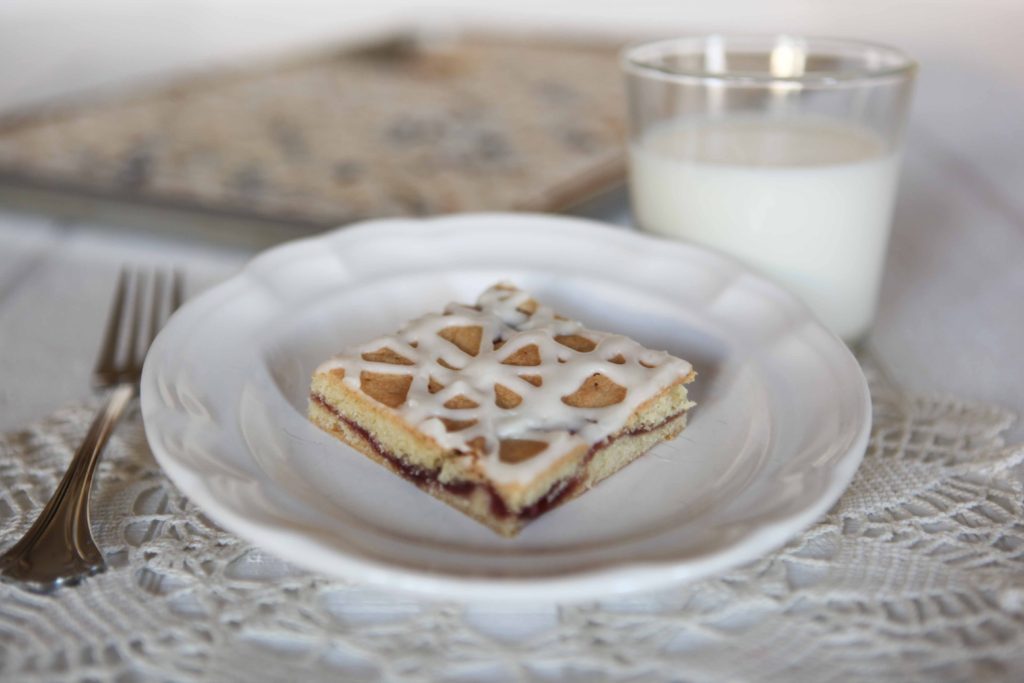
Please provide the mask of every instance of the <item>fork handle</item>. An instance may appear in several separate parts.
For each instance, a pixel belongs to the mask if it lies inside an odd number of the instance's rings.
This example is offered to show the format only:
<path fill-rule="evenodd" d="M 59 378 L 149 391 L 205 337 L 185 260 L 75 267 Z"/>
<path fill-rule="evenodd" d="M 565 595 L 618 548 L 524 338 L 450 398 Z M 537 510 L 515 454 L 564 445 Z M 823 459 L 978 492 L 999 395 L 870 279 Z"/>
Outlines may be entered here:
<path fill-rule="evenodd" d="M 65 583 L 72 583 L 82 577 L 103 571 L 106 567 L 104 559 L 91 537 L 89 505 L 91 486 L 99 457 L 114 428 L 136 393 L 135 384 L 119 384 L 109 395 L 71 461 L 56 491 L 26 535 L 0 559 L 0 574 L 5 578 L 26 582 L 37 590 L 47 591 Z"/>

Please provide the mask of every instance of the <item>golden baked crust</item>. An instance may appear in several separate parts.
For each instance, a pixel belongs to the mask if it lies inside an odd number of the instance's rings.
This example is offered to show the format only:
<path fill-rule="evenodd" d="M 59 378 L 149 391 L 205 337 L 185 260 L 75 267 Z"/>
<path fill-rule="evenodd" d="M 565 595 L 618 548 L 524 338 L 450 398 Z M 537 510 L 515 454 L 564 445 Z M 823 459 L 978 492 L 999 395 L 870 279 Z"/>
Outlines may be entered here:
<path fill-rule="evenodd" d="M 378 339 L 330 359 L 312 377 L 309 417 L 317 425 L 434 496 L 504 535 L 515 535 L 528 521 L 575 497 L 636 459 L 659 441 L 675 437 L 685 426 L 686 412 L 691 406 L 685 385 L 696 376 L 690 364 L 664 353 L 652 351 L 622 336 L 590 330 L 557 314 L 511 285 L 499 284 L 485 291 L 475 306 L 449 305 L 442 314 L 429 314 L 410 322 L 395 335 Z"/>

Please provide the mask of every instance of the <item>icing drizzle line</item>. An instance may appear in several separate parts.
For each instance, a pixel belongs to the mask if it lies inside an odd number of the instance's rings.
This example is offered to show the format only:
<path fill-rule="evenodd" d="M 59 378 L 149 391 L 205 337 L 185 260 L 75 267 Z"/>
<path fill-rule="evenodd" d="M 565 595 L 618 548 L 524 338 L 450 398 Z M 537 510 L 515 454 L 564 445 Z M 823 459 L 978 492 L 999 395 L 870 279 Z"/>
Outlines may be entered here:
<path fill-rule="evenodd" d="M 509 283 L 500 283 L 482 292 L 475 307 L 452 303 L 441 313 L 427 314 L 404 325 L 398 332 L 349 349 L 318 367 L 317 373 L 343 368 L 346 385 L 359 390 L 363 372 L 413 377 L 404 402 L 393 409 L 398 415 L 443 446 L 477 460 L 487 476 L 499 482 L 527 482 L 572 449 L 597 443 L 619 431 L 637 408 L 667 385 L 691 373 L 692 365 L 663 351 L 653 351 L 624 336 L 586 329 L 580 322 L 563 318 Z M 607 405 L 570 405 L 564 401 L 598 373 L 611 381 L 615 401 Z M 539 441 L 540 452 L 513 463 L 499 456 L 502 440 Z M 480 328 L 478 352 L 450 340 L 452 329 Z M 521 400 L 513 407 L 502 407 L 497 403 L 495 384 L 512 391 Z M 388 348 L 410 365 L 363 358 Z M 557 339 L 583 340 L 578 351 Z M 450 431 L 443 419 L 457 422 L 460 428 Z M 507 364 L 516 358 L 529 360 L 530 364 Z"/>

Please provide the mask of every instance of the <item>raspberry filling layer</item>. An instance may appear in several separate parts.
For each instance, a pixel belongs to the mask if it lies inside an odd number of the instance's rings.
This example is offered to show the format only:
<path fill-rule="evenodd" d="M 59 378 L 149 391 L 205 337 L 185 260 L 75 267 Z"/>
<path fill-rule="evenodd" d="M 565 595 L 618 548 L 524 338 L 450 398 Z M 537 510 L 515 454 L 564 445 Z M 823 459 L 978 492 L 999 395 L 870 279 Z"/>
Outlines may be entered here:
<path fill-rule="evenodd" d="M 425 469 L 410 463 L 388 451 L 369 431 L 340 413 L 316 393 L 310 395 L 311 399 L 360 436 L 369 444 L 376 454 L 390 463 L 394 469 L 406 479 L 424 490 L 441 489 L 454 495 L 471 496 L 478 488 L 486 491 L 489 496 L 491 514 L 498 518 L 505 519 L 512 517 L 524 520 L 532 520 L 573 497 L 583 484 L 583 476 L 589 463 L 597 453 L 606 448 L 620 438 L 641 435 L 660 429 L 687 414 L 684 410 L 669 416 L 657 424 L 618 433 L 592 446 L 582 460 L 576 474 L 558 481 L 534 503 L 515 513 L 509 509 L 492 484 L 485 482 L 459 481 L 443 482 L 438 479 L 438 471 Z"/>

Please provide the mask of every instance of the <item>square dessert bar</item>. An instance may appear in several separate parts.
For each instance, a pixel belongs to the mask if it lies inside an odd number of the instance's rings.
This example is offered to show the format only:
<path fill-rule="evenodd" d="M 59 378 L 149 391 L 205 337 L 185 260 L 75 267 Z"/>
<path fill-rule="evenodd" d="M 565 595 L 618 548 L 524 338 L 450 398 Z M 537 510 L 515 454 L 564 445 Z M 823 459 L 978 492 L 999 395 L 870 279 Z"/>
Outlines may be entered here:
<path fill-rule="evenodd" d="M 532 519 L 577 496 L 639 457 L 658 442 L 675 437 L 685 426 L 689 402 L 685 385 L 696 376 L 691 365 L 662 351 L 651 350 L 624 336 L 585 329 L 581 323 L 561 317 L 512 285 L 498 284 L 485 291 L 474 305 L 449 304 L 442 313 L 429 314 L 409 322 L 396 333 L 353 348 L 320 365 L 312 379 L 309 416 L 314 423 L 427 492 L 503 535 L 514 536 Z"/>

